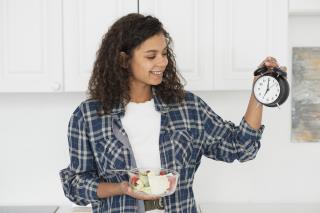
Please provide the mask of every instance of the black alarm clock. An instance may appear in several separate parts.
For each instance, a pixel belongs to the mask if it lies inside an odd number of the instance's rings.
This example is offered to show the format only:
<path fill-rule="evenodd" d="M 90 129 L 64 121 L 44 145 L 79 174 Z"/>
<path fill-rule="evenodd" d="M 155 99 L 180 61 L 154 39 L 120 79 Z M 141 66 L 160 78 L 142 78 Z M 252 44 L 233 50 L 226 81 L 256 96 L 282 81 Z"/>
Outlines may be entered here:
<path fill-rule="evenodd" d="M 269 69 L 264 66 L 259 68 L 254 72 L 254 76 L 259 76 L 254 83 L 253 88 L 253 92 L 255 97 L 258 102 L 266 106 L 271 107 L 278 107 L 286 101 L 289 95 L 290 89 L 289 84 L 286 78 L 287 77 L 287 73 L 279 68 L 275 68 Z"/>

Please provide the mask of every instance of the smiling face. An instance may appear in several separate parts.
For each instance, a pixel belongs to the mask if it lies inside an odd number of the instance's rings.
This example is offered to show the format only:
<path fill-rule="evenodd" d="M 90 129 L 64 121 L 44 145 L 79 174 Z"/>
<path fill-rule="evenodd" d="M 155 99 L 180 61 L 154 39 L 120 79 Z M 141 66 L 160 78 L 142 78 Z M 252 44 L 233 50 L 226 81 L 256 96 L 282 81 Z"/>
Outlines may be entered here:
<path fill-rule="evenodd" d="M 131 89 L 138 87 L 145 87 L 145 86 L 149 87 L 152 85 L 157 85 L 161 83 L 163 77 L 163 73 L 168 63 L 167 52 L 167 44 L 165 36 L 161 33 L 148 38 L 143 43 L 133 50 L 133 55 L 129 63 L 132 74 L 130 77 L 130 84 Z"/>

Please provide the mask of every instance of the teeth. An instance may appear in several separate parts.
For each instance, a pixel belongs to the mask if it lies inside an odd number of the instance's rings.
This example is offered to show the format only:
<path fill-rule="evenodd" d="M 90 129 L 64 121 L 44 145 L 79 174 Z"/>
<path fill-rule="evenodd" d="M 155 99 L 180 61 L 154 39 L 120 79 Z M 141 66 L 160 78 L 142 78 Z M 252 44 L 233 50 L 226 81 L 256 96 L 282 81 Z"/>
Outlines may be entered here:
<path fill-rule="evenodd" d="M 161 75 L 163 73 L 160 71 L 151 71 L 152 73 L 157 75 Z"/>

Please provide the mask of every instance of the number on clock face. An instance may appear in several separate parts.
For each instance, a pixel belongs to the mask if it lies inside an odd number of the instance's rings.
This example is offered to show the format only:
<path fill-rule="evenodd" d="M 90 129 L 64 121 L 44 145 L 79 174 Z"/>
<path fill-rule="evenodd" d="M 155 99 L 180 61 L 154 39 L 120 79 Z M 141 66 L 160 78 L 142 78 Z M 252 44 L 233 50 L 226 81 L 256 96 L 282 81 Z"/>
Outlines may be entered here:
<path fill-rule="evenodd" d="M 258 101 L 264 104 L 268 104 L 272 103 L 279 97 L 280 91 L 280 86 L 278 81 L 274 78 L 270 76 L 264 76 L 262 77 L 258 78 L 254 85 L 254 94 Z"/>

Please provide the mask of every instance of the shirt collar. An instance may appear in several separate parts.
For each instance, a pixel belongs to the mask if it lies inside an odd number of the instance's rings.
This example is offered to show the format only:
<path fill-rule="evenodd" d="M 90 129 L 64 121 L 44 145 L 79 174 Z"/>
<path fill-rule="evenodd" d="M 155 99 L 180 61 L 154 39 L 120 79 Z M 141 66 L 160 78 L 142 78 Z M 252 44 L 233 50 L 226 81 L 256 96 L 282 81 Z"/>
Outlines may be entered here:
<path fill-rule="evenodd" d="M 156 93 L 156 88 L 152 87 L 152 92 L 154 100 L 156 110 L 162 113 L 165 113 L 169 111 L 169 107 Z"/>
<path fill-rule="evenodd" d="M 154 101 L 155 107 L 155 109 L 161 113 L 165 113 L 169 111 L 169 107 L 156 93 L 156 88 L 152 87 L 152 93 Z M 118 115 L 123 116 L 125 112 L 125 106 L 121 103 L 116 107 L 115 107 L 111 110 L 111 114 L 114 115 Z"/>

